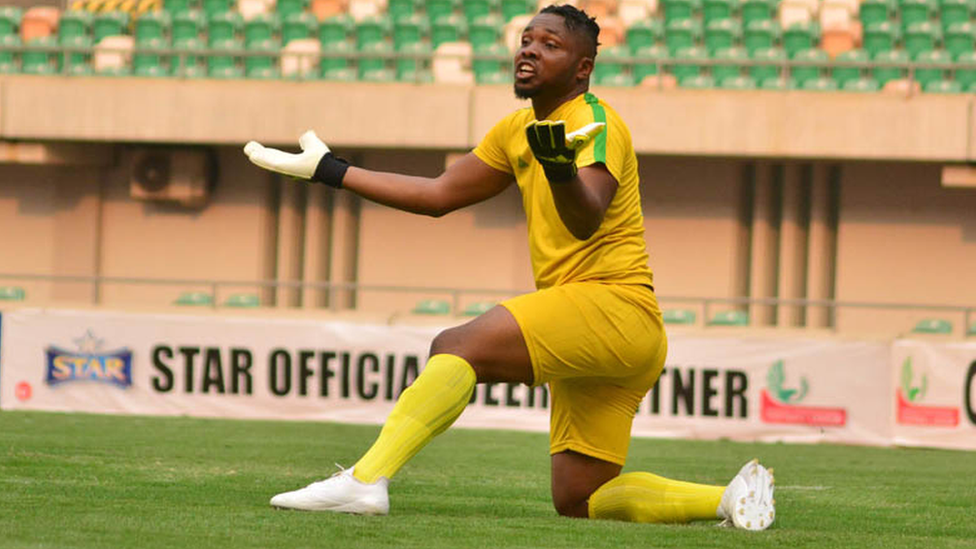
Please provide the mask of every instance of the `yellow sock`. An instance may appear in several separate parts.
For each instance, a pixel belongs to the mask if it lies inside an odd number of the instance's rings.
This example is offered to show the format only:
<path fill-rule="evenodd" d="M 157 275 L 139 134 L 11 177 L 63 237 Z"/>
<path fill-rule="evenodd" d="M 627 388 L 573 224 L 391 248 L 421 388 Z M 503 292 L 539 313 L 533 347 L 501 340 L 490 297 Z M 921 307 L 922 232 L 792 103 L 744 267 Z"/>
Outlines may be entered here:
<path fill-rule="evenodd" d="M 636 472 L 621 475 L 604 484 L 593 493 L 589 500 L 589 518 L 655 523 L 681 523 L 701 519 L 718 519 L 717 512 L 725 487 L 705 485 L 667 479 L 650 473 Z"/>
<path fill-rule="evenodd" d="M 439 354 L 430 358 L 421 374 L 408 389 L 402 393 L 373 445 L 354 466 L 354 477 L 363 482 L 372 483 L 382 477 L 390 478 L 414 455 L 432 439 L 453 424 L 469 402 L 476 380 L 476 374 L 468 362 L 460 357 L 448 354 Z"/>

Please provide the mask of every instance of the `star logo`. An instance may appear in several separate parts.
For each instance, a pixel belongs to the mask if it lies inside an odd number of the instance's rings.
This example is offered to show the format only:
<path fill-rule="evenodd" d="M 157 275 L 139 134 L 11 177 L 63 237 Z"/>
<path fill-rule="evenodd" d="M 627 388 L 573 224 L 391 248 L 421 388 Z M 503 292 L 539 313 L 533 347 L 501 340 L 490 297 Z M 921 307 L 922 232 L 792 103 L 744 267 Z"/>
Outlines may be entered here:
<path fill-rule="evenodd" d="M 97 354 L 101 349 L 104 343 L 104 339 L 97 338 L 89 328 L 82 337 L 72 339 L 81 353 L 91 355 Z"/>

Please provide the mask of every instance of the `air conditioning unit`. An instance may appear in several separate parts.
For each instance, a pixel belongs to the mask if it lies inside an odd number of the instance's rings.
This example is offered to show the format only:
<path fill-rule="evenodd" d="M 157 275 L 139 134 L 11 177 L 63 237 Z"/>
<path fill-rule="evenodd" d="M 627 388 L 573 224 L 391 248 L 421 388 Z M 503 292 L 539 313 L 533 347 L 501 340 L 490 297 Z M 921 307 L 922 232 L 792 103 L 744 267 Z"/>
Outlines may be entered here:
<path fill-rule="evenodd" d="M 130 196 L 138 200 L 168 202 L 190 207 L 198 208 L 205 205 L 213 189 L 216 178 L 216 162 L 212 152 L 205 149 L 150 148 L 141 150 L 135 155 L 130 180 Z"/>

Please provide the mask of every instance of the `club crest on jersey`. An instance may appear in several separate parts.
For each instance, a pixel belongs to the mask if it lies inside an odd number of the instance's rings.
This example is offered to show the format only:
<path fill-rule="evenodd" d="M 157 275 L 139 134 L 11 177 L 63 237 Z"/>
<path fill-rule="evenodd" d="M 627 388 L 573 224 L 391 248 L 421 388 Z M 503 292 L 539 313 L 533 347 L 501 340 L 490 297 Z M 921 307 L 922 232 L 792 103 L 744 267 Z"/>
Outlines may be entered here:
<path fill-rule="evenodd" d="M 45 382 L 49 385 L 54 386 L 69 382 L 82 381 L 91 381 L 111 384 L 125 389 L 132 385 L 132 351 L 126 348 L 109 351 L 101 351 L 104 340 L 95 336 L 89 329 L 82 337 L 73 340 L 78 347 L 78 351 L 70 351 L 52 345 L 45 349 L 46 361 L 46 369 Z"/>

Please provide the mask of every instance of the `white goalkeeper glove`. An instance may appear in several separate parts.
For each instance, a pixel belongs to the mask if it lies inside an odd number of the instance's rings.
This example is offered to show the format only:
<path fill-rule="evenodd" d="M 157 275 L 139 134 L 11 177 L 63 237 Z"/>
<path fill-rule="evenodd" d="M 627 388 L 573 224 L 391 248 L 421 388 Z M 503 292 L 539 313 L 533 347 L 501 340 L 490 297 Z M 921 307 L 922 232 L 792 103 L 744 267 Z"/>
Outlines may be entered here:
<path fill-rule="evenodd" d="M 248 142 L 244 147 L 244 152 L 252 163 L 262 168 L 295 178 L 319 182 L 340 189 L 348 163 L 334 155 L 326 144 L 320 140 L 313 130 L 309 130 L 300 136 L 299 143 L 302 152 L 295 154 L 264 146 L 255 141 Z"/>

